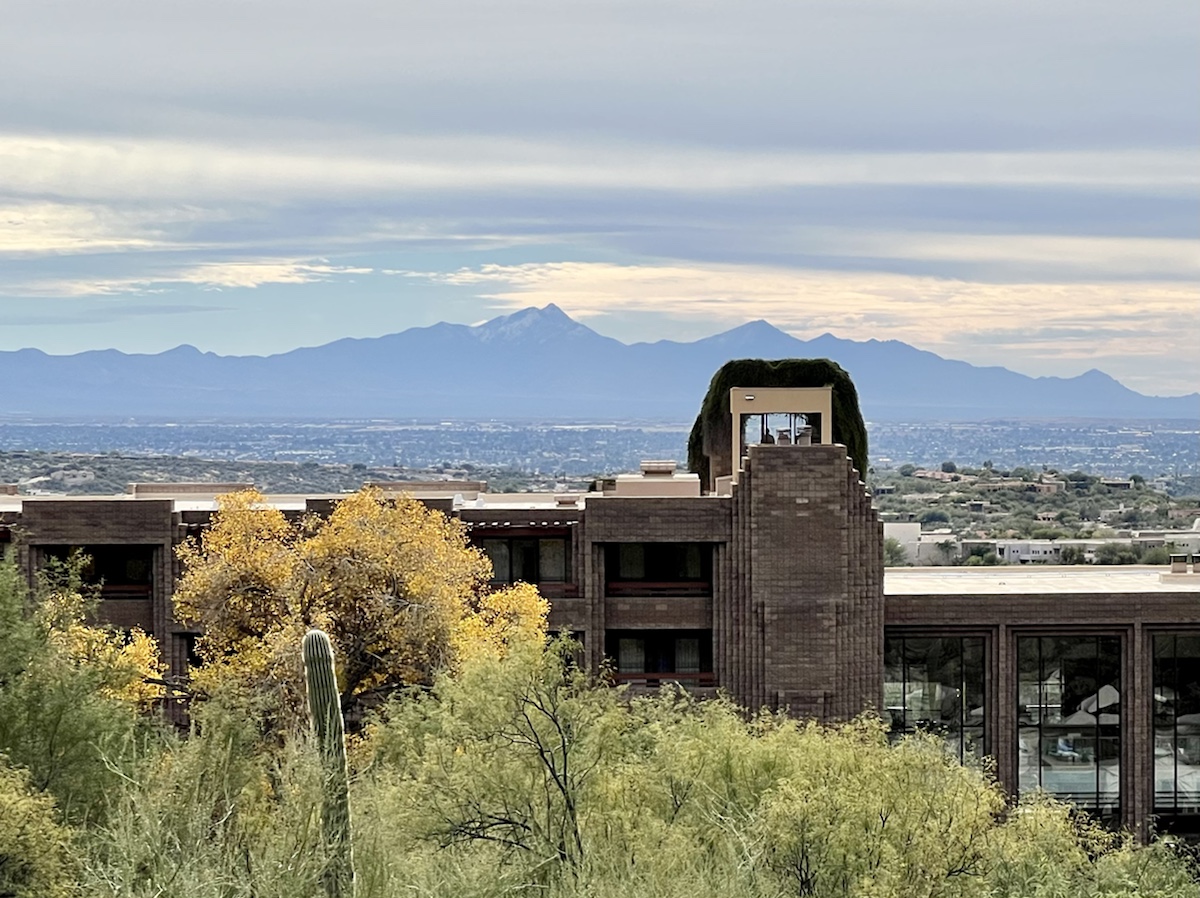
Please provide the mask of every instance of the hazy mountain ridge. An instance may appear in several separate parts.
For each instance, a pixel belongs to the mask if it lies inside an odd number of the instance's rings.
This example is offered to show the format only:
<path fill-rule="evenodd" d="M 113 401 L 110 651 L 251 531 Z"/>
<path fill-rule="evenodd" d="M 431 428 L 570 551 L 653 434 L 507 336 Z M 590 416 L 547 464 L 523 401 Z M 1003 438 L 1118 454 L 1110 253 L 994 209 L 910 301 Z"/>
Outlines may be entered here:
<path fill-rule="evenodd" d="M 849 341 L 826 334 L 804 342 L 760 320 L 690 343 L 666 340 L 628 345 L 601 335 L 552 306 L 529 308 L 474 326 L 443 323 L 374 338 L 349 338 L 269 356 L 220 356 L 185 344 L 159 354 L 127 354 L 111 349 L 55 357 L 34 349 L 0 353 L 0 378 L 11 386 L 3 405 L 5 413 L 43 417 L 88 416 L 261 417 L 265 416 L 619 419 L 650 418 L 685 421 L 693 417 L 714 371 L 729 358 L 828 357 L 840 363 L 853 377 L 866 418 L 877 420 L 977 420 L 994 417 L 1039 417 L 1200 418 L 1200 392 L 1181 397 L 1145 397 L 1095 369 L 1073 378 L 1027 376 L 1000 367 L 976 367 L 892 340 Z"/>

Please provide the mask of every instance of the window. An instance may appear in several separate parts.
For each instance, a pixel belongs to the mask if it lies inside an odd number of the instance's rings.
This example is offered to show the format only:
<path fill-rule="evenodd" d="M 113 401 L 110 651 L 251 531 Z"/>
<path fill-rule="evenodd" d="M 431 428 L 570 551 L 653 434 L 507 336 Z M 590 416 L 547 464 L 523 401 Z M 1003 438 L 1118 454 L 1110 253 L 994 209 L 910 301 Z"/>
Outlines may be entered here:
<path fill-rule="evenodd" d="M 617 543 L 606 546 L 605 559 L 607 590 L 610 595 L 631 594 L 648 594 L 711 595 L 712 549 L 711 544 L 697 543 Z"/>
<path fill-rule="evenodd" d="M 492 563 L 493 570 L 492 583 L 505 584 L 519 581 L 531 583 L 560 582 L 569 582 L 571 578 L 569 539 L 558 537 L 528 537 L 524 538 L 484 538 L 479 541 L 479 545 Z"/>
<path fill-rule="evenodd" d="M 986 720 L 985 705 L 985 645 L 983 637 L 928 637 L 888 635 L 885 639 L 885 674 L 884 683 L 885 705 L 891 717 L 892 731 L 895 736 L 921 731 L 935 733 L 944 739 L 949 751 L 961 760 L 970 757 L 983 758 Z"/>
<path fill-rule="evenodd" d="M 1200 833 L 1200 634 L 1159 634 L 1153 639 L 1154 665 L 1153 699 L 1154 703 L 1154 749 L 1155 811 L 1164 829 L 1192 834 Z"/>
<path fill-rule="evenodd" d="M 1061 637 L 1023 637 L 1018 640 L 1019 789 L 1026 791 L 1041 788 L 1105 818 L 1115 819 L 1119 816 L 1121 715 L 1120 638 L 1111 636 L 1069 636 Z"/>
<path fill-rule="evenodd" d="M 615 660 L 617 681 L 643 683 L 664 679 L 704 685 L 712 684 L 712 630 L 634 630 L 630 631 L 609 631 L 606 635 L 606 655 Z"/>
<path fill-rule="evenodd" d="M 65 560 L 76 547 L 87 558 L 81 572 L 84 583 L 101 586 L 100 597 L 105 600 L 128 599 L 150 599 L 152 594 L 155 551 L 155 546 L 129 545 L 92 545 L 79 547 L 65 546 L 48 546 L 43 549 L 47 557 Z"/>

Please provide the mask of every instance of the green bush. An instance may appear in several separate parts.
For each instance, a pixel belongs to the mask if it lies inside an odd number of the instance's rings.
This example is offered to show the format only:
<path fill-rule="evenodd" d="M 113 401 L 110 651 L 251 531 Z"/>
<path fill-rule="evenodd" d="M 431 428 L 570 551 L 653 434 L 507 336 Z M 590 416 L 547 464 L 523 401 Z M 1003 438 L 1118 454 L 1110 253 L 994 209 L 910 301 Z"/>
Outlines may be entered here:
<path fill-rule="evenodd" d="M 35 602 L 31 602 L 23 578 L 13 563 L 0 563 L 0 752 L 28 771 L 32 787 L 54 794 L 59 810 L 70 821 L 78 823 L 102 815 L 107 793 L 119 779 L 139 732 L 151 725 L 128 704 L 104 696 L 103 688 L 111 683 L 110 672 L 102 664 L 82 665 L 65 656 L 45 621 L 32 612 L 50 589 L 78 589 L 77 567 L 52 568 L 49 576 L 61 579 L 44 582 Z"/>

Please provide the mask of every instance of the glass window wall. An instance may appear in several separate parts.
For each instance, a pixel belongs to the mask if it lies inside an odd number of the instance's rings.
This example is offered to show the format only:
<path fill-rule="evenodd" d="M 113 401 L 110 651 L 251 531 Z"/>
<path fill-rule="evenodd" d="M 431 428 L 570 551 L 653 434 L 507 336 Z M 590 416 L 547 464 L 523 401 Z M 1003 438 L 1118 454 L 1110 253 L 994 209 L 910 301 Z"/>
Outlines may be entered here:
<path fill-rule="evenodd" d="M 1101 817 L 1114 819 L 1119 815 L 1121 715 L 1120 638 L 1111 636 L 1052 636 L 1018 638 L 1019 695 L 1018 700 L 1019 742 L 1019 787 L 1022 792 L 1043 789 Z"/>
<path fill-rule="evenodd" d="M 980 637 L 929 637 L 888 635 L 885 641 L 885 704 L 891 719 L 893 734 L 897 736 L 921 731 L 935 733 L 945 740 L 948 750 L 961 760 L 970 757 L 981 758 L 984 752 L 985 720 L 984 639 Z"/>
<path fill-rule="evenodd" d="M 1168 830 L 1195 832 L 1200 830 L 1200 634 L 1162 634 L 1153 637 L 1154 671 L 1153 696 L 1154 701 L 1155 813 Z"/>

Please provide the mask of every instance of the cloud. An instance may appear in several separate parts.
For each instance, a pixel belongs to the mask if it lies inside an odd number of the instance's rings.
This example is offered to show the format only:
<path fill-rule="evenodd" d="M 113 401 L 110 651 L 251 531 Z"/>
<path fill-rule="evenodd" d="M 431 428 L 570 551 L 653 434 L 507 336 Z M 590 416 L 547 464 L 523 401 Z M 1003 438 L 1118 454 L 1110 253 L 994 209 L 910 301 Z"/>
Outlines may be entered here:
<path fill-rule="evenodd" d="M 266 258 L 208 262 L 135 276 L 121 277 L 80 276 L 71 278 L 51 277 L 18 281 L 7 286 L 0 285 L 0 293 L 16 296 L 73 297 L 163 293 L 174 287 L 189 286 L 212 290 L 249 289 L 271 284 L 296 285 L 323 282 L 339 277 L 370 274 L 374 269 L 332 264 L 325 260 L 273 259 Z"/>
<path fill-rule="evenodd" d="M 1078 363 L 1101 358 L 1122 360 L 1114 375 L 1158 367 L 1165 358 L 1182 362 L 1175 388 L 1184 393 L 1200 382 L 1200 365 L 1193 349 L 1200 344 L 1200 290 L 1191 282 L 1145 282 L 987 283 L 889 273 L 804 270 L 765 266 L 672 264 L 636 265 L 568 262 L 481 266 L 435 277 L 444 283 L 473 286 L 500 308 L 511 309 L 554 302 L 571 315 L 635 316 L 647 313 L 726 326 L 761 317 L 804 339 L 828 332 L 849 339 L 893 339 L 978 364 L 1011 365 L 1019 354 L 1021 371 L 1040 367 L 1045 374 L 1072 370 Z"/>
<path fill-rule="evenodd" d="M 0 136 L 0 170 L 5 171 L 5 187 L 12 195 L 66 197 L 74 200 L 194 202 L 363 197 L 406 191 L 462 191 L 647 190 L 703 194 L 726 191 L 757 191 L 806 186 L 886 185 L 1065 186 L 1144 191 L 1195 190 L 1200 180 L 1191 151 L 1173 150 L 1046 152 L 814 153 L 612 141 L 551 142 L 485 135 L 287 142 L 215 142 L 75 136 L 43 137 L 8 133 Z"/>
<path fill-rule="evenodd" d="M 95 205 L 79 205 L 45 202 L 0 204 L 0 254 L 11 255 L 92 253 L 149 249 L 158 242 L 148 229 L 147 216 L 137 216 L 108 207 Z M 159 213 L 148 216 L 161 222 L 163 216 Z"/>

